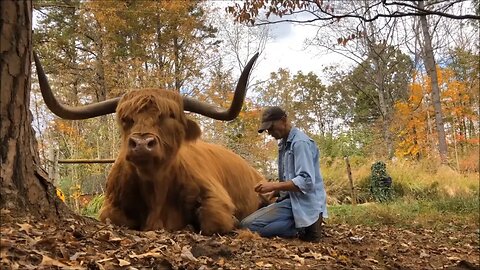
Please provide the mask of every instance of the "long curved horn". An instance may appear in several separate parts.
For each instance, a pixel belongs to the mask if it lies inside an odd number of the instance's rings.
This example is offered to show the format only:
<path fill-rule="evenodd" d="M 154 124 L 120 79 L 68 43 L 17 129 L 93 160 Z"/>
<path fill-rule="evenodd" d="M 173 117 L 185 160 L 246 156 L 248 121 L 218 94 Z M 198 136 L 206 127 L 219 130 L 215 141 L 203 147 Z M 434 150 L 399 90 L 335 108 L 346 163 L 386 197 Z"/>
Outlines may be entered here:
<path fill-rule="evenodd" d="M 62 118 L 70 120 L 77 120 L 90 118 L 108 114 L 114 113 L 117 105 L 121 97 L 119 97 L 92 104 L 76 107 L 60 104 L 54 96 L 52 92 L 40 61 L 35 51 L 33 53 L 41 92 L 44 100 L 47 106 L 53 113 Z M 246 95 L 246 87 L 251 69 L 259 54 L 257 52 L 249 61 L 242 72 L 238 82 L 230 108 L 226 109 L 214 106 L 189 97 L 183 97 L 184 105 L 185 110 L 196 113 L 218 120 L 230 121 L 236 118 L 240 112 Z"/>
<path fill-rule="evenodd" d="M 235 119 L 239 114 L 243 105 L 244 100 L 246 95 L 247 85 L 249 74 L 255 62 L 258 57 L 259 53 L 256 53 L 249 61 L 242 72 L 237 84 L 232 103 L 229 109 L 220 108 L 198 100 L 187 97 L 183 97 L 184 105 L 184 110 L 196 113 L 218 120 L 229 121 Z"/>
<path fill-rule="evenodd" d="M 117 105 L 121 97 L 119 97 L 96 103 L 82 106 L 76 107 L 60 104 L 53 94 L 50 87 L 42 66 L 38 57 L 35 51 L 33 53 L 35 63 L 41 92 L 46 105 L 54 114 L 62 118 L 70 120 L 74 120 L 85 119 L 107 114 L 114 113 Z"/>

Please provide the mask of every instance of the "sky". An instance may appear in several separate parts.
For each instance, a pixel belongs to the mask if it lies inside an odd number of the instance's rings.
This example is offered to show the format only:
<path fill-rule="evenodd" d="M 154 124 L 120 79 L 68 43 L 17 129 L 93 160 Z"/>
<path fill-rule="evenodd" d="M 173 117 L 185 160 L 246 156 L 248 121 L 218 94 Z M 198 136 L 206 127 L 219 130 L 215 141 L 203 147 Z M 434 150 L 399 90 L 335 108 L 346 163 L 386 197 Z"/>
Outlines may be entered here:
<path fill-rule="evenodd" d="M 296 74 L 299 70 L 305 74 L 309 72 L 313 72 L 321 77 L 319 78 L 325 83 L 326 79 L 323 75 L 322 69 L 333 64 L 347 65 L 351 62 L 337 54 L 332 54 L 320 53 L 318 48 L 306 47 L 305 43 L 305 39 L 315 37 L 318 31 L 317 27 L 305 24 L 297 24 L 285 22 L 267 25 L 271 38 L 267 43 L 265 49 L 260 56 L 260 60 L 258 66 L 253 72 L 255 72 L 255 79 L 264 80 L 269 78 L 271 72 L 276 72 L 280 68 L 288 68 L 292 74 Z M 224 13 L 220 17 L 224 20 L 233 20 L 230 14 L 226 15 L 225 7 L 231 5 L 231 1 L 210 1 L 209 3 L 219 8 L 216 12 Z M 307 15 L 303 14 L 301 15 L 288 15 L 290 18 L 305 19 Z M 273 14 L 268 21 L 276 20 Z"/>
<path fill-rule="evenodd" d="M 309 72 L 313 72 L 319 76 L 323 83 L 328 83 L 328 79 L 324 74 L 322 70 L 327 66 L 336 65 L 347 68 L 352 62 L 339 54 L 331 52 L 330 53 L 322 52 L 317 48 L 311 46 L 307 47 L 304 39 L 313 38 L 317 33 L 318 28 L 312 26 L 287 23 L 281 23 L 273 26 L 272 33 L 274 36 L 272 41 L 268 43 L 265 53 L 266 61 L 265 70 L 277 71 L 279 67 L 288 67 L 292 74 L 298 73 L 296 71 L 301 71 L 305 74 Z"/>
<path fill-rule="evenodd" d="M 304 25 L 294 25 L 290 23 L 279 23 L 271 26 L 271 32 L 273 36 L 272 40 L 267 43 L 264 58 L 265 56 L 265 61 L 261 70 L 266 73 L 267 77 L 270 72 L 276 71 L 280 68 L 288 68 L 293 74 L 299 71 L 306 73 L 311 71 L 319 75 L 322 74 L 322 69 L 327 65 L 335 62 L 335 55 L 321 55 L 312 48 L 305 47 L 304 41 L 306 38 L 310 38 L 314 36 L 316 32 L 312 27 Z M 263 74 L 258 76 L 264 77 Z"/>

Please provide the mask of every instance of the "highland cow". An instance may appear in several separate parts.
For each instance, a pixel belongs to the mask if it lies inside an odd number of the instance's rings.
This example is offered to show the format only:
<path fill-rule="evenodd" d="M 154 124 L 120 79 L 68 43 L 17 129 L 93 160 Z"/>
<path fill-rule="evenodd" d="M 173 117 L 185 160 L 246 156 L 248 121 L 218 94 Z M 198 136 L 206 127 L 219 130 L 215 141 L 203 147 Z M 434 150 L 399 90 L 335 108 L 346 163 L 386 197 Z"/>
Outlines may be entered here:
<path fill-rule="evenodd" d="M 204 142 L 200 139 L 201 131 L 197 123 L 187 117 L 184 110 L 200 114 L 218 120 L 231 120 L 237 117 L 243 104 L 249 73 L 258 55 L 254 56 L 244 69 L 237 85 L 231 107 L 227 110 L 185 97 L 173 91 L 157 89 L 147 89 L 130 91 L 122 97 L 80 107 L 71 107 L 58 103 L 51 91 L 37 55 L 34 55 L 41 91 L 47 106 L 58 116 L 68 119 L 83 119 L 115 112 L 121 131 L 121 148 L 107 180 L 105 199 L 100 215 L 102 221 L 110 220 L 113 224 L 139 230 L 154 230 L 158 229 L 179 230 L 191 225 L 204 234 L 223 233 L 231 231 L 235 226 L 236 220 L 240 220 L 256 210 L 265 201 L 254 190 L 254 185 L 265 179 L 240 156 L 221 146 Z"/>

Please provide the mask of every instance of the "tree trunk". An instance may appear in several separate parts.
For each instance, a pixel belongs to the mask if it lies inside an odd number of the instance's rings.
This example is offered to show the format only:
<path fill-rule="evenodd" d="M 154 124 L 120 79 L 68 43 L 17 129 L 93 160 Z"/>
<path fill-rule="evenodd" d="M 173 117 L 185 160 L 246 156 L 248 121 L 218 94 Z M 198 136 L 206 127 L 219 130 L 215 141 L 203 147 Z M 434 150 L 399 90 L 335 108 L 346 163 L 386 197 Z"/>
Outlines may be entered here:
<path fill-rule="evenodd" d="M 67 207 L 57 198 L 55 188 L 48 178 L 47 174 L 40 166 L 38 151 L 33 129 L 31 125 L 32 115 L 29 109 L 30 97 L 30 74 L 32 39 L 31 33 L 32 19 L 32 0 L 5 0 L 0 2 L 0 26 L 1 30 L 0 45 L 1 88 L 0 95 L 0 114 L 1 118 L 0 131 L 1 148 L 0 157 L 1 164 L 0 177 L 0 208 L 10 209 L 20 214 L 29 213 L 42 218 L 57 218 L 66 213 L 70 213 Z"/>
<path fill-rule="evenodd" d="M 178 38 L 176 35 L 173 39 L 174 59 L 174 88 L 176 92 L 180 93 L 181 82 L 180 73 L 181 68 L 180 67 L 180 58 L 179 60 L 180 54 L 180 46 L 178 42 Z"/>
<path fill-rule="evenodd" d="M 443 115 L 441 105 L 440 95 L 440 91 L 438 83 L 438 79 L 432 45 L 431 42 L 431 37 L 428 29 L 428 25 L 427 20 L 425 15 L 420 17 L 420 21 L 423 33 L 424 41 L 423 47 L 424 55 L 424 60 L 428 76 L 429 76 L 431 80 L 432 92 L 432 99 L 434 107 L 436 128 L 438 136 L 438 148 L 442 164 L 447 164 L 447 147 L 445 131 L 443 119 Z M 418 5 L 419 9 L 424 9 L 424 2 L 419 0 Z"/>
<path fill-rule="evenodd" d="M 385 94 L 384 79 L 385 75 L 384 68 L 385 64 L 381 57 L 385 50 L 385 46 L 380 43 L 376 44 L 369 44 L 369 49 L 373 51 L 373 59 L 375 74 L 375 84 L 377 88 L 378 98 L 378 102 L 382 116 L 382 125 L 383 137 L 386 145 L 387 155 L 389 159 L 393 158 L 394 154 L 393 145 L 389 128 L 391 124 L 391 114 L 388 109 Z M 372 33 L 373 36 L 373 30 Z"/>
<path fill-rule="evenodd" d="M 372 55 L 372 61 L 374 65 L 374 70 L 375 72 L 374 77 L 375 85 L 377 90 L 378 98 L 378 102 L 382 116 L 382 129 L 384 141 L 386 146 L 386 150 L 388 158 L 391 159 L 394 157 L 394 151 L 391 132 L 389 128 L 391 124 L 391 113 L 388 109 L 385 94 L 385 86 L 384 82 L 385 78 L 385 67 L 386 63 L 383 61 L 382 57 L 385 53 L 386 49 L 386 45 L 382 42 L 378 42 L 375 36 L 377 31 L 375 31 L 374 23 L 370 22 L 368 25 L 370 29 L 372 40 L 367 39 L 367 47 L 370 55 Z M 368 17 L 371 17 L 370 10 L 367 9 Z M 364 2 L 365 7 L 369 6 L 367 2 Z"/>

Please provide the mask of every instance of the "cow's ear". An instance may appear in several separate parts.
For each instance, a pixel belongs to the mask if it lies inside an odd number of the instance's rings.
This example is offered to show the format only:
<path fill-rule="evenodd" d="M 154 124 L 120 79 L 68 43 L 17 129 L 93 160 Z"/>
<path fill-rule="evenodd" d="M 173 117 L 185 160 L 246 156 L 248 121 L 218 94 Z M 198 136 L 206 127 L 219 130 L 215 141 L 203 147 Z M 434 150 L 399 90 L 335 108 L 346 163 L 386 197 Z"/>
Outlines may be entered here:
<path fill-rule="evenodd" d="M 190 141 L 198 139 L 201 135 L 201 130 L 197 123 L 196 122 L 192 120 L 187 118 L 186 134 L 185 139 L 188 141 Z"/>

